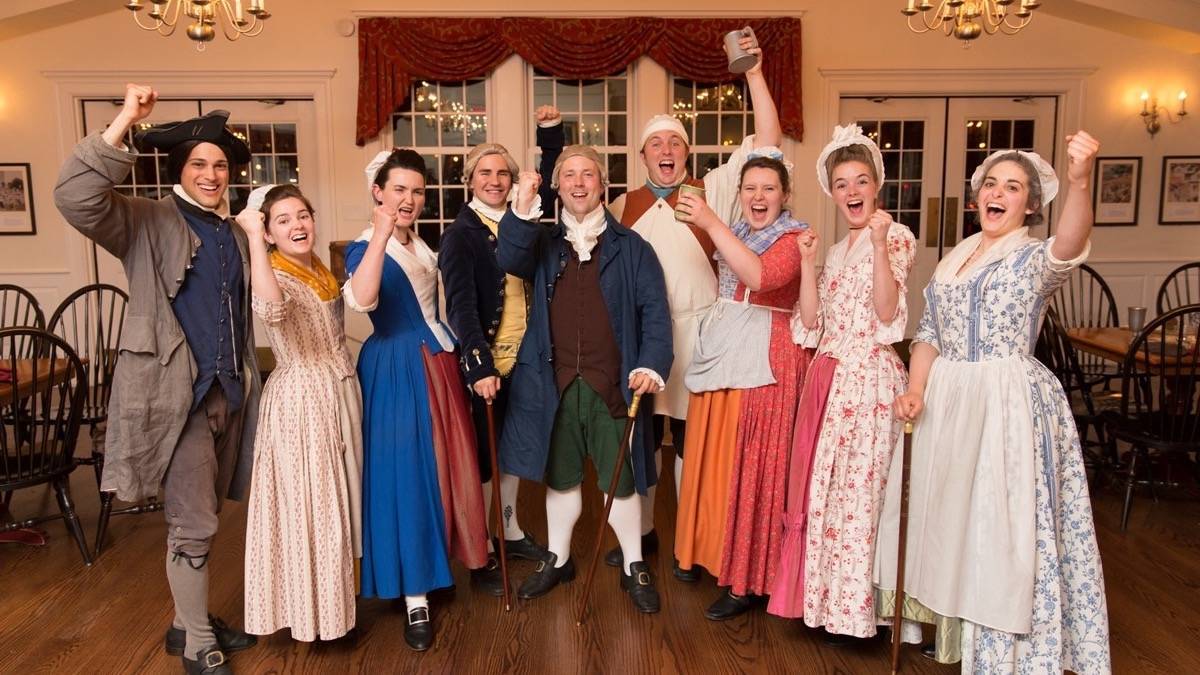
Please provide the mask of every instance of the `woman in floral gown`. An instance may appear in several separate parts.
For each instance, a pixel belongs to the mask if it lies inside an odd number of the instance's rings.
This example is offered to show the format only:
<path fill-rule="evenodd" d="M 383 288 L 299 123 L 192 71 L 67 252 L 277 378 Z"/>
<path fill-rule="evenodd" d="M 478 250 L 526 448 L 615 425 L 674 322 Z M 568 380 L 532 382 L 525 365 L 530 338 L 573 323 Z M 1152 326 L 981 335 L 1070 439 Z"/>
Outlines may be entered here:
<path fill-rule="evenodd" d="M 895 404 L 899 417 L 916 420 L 913 443 L 905 588 L 914 619 L 957 618 L 962 633 L 957 645 L 938 644 L 940 661 L 961 656 L 963 673 L 1107 673 L 1111 671 L 1104 585 L 1078 435 L 1068 400 L 1056 378 L 1032 356 L 1047 300 L 1088 255 L 1092 217 L 1090 189 L 1098 143 L 1082 130 L 1067 139 L 1068 191 L 1054 238 L 1039 240 L 1027 234 L 1059 189 L 1053 168 L 1034 153 L 1003 151 L 990 156 L 973 175 L 982 232 L 965 239 L 942 260 L 925 291 L 926 309 L 913 343 L 909 390 Z M 900 481 L 890 483 L 877 549 L 876 580 L 884 595 L 894 595 Z"/>
<path fill-rule="evenodd" d="M 789 481 L 788 510 L 781 565 L 768 611 L 786 617 L 803 617 L 808 626 L 826 628 L 828 641 L 846 641 L 835 636 L 869 637 L 876 633 L 872 578 L 876 532 L 891 460 L 900 429 L 890 403 L 908 387 L 904 365 L 890 345 L 903 339 L 907 318 L 905 283 L 914 258 L 915 240 L 910 230 L 876 205 L 884 170 L 880 150 L 857 126 L 837 127 L 816 166 L 821 188 L 833 198 L 850 232 L 830 249 L 818 284 L 815 268 L 817 241 L 815 234 L 801 238 L 801 295 L 792 319 L 793 338 L 800 345 L 816 348 L 818 354 L 809 369 L 798 410 Z"/>

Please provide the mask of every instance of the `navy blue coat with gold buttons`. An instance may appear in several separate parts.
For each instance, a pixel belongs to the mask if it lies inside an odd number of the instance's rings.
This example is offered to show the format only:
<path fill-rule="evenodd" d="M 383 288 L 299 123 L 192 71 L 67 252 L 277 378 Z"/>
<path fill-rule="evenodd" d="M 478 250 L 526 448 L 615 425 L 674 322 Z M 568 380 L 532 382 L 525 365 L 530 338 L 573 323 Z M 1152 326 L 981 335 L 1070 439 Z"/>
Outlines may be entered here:
<path fill-rule="evenodd" d="M 471 207 L 464 205 L 454 221 L 443 233 L 439 249 L 438 261 L 446 296 L 447 321 L 459 342 L 464 375 L 469 386 L 481 379 L 498 374 L 493 361 L 490 348 L 497 334 L 504 299 L 505 275 L 496 261 L 496 238 Z M 537 130 L 537 139 L 541 152 L 540 172 L 543 178 L 540 193 L 545 210 L 550 213 L 555 195 L 549 184 L 553 167 L 564 146 L 562 124 Z"/>

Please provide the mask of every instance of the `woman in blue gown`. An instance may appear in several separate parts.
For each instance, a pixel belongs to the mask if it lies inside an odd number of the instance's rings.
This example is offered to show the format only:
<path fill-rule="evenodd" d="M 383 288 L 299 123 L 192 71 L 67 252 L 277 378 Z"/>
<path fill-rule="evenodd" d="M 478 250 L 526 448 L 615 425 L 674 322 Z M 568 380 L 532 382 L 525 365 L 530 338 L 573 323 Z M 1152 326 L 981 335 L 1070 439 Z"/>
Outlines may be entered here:
<path fill-rule="evenodd" d="M 448 561 L 454 557 L 473 570 L 487 565 L 487 535 L 470 412 L 450 330 L 437 318 L 440 290 L 436 254 L 416 235 L 414 225 L 425 204 L 423 158 L 409 149 L 380 154 L 367 168 L 372 194 L 376 202 L 371 224 L 346 250 L 346 268 L 351 277 L 342 289 L 348 305 L 356 311 L 369 313 L 374 330 L 361 349 L 358 366 L 364 401 L 363 540 L 362 597 L 405 598 L 408 611 L 405 639 L 414 650 L 428 649 L 433 638 L 426 593 L 453 584 Z"/>

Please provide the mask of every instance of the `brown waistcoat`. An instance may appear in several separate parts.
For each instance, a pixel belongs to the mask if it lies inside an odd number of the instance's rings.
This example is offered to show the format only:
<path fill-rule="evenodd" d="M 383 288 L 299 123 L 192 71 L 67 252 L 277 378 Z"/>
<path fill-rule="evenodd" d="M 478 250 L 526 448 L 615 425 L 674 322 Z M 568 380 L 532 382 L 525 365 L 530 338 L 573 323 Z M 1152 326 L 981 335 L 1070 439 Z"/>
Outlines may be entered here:
<path fill-rule="evenodd" d="M 566 265 L 556 284 L 550 304 L 550 323 L 556 384 L 561 395 L 576 377 L 581 377 L 600 395 L 614 417 L 625 417 L 626 406 L 621 389 L 621 357 L 600 286 L 598 254 L 602 245 L 598 242 L 589 261 L 581 262 L 575 252 L 568 247 L 569 254 Z"/>

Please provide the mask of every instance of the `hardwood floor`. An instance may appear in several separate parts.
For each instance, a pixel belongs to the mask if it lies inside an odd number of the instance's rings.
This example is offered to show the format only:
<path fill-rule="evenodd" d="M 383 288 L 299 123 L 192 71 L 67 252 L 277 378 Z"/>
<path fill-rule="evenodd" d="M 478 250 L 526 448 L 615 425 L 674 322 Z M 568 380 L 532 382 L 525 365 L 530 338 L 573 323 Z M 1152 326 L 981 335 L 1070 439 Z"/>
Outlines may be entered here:
<path fill-rule="evenodd" d="M 824 646 L 819 632 L 757 611 L 724 623 L 707 622 L 701 612 L 717 596 L 711 578 L 688 586 L 671 578 L 669 549 L 651 558 L 664 602 L 661 614 L 639 615 L 619 589 L 616 570 L 599 565 L 590 618 L 584 627 L 575 626 L 574 609 L 582 587 L 582 578 L 538 600 L 518 604 L 505 614 L 500 601 L 471 590 L 466 570 L 456 569 L 457 594 L 432 597 L 437 638 L 433 649 L 419 655 L 408 650 L 403 641 L 403 610 L 389 601 L 360 600 L 358 636 L 330 643 L 297 644 L 284 631 L 260 640 L 259 646 L 233 657 L 235 672 L 374 673 L 887 673 L 889 656 L 882 641 L 862 648 L 835 649 Z M 113 518 L 103 555 L 87 569 L 62 523 L 47 523 L 51 543 L 43 549 L 7 544 L 0 547 L 0 673 L 180 672 L 179 658 L 164 655 L 161 639 L 173 613 L 164 574 L 165 539 L 161 513 Z M 1115 673 L 1196 673 L 1200 668 L 1200 506 L 1194 495 L 1154 502 L 1146 493 L 1138 497 L 1128 533 L 1119 532 L 1120 497 L 1112 490 L 1095 498 L 1097 527 L 1104 564 L 1112 635 L 1113 664 Z M 212 561 L 211 611 L 236 623 L 242 615 L 244 504 L 229 502 L 225 510 Z M 94 537 L 97 507 L 94 477 L 88 467 L 77 470 L 71 483 L 89 538 Z M 591 553 L 600 496 L 589 481 L 584 514 L 574 540 L 574 556 L 581 565 Z M 542 542 L 546 541 L 541 486 L 526 483 L 522 491 L 523 524 Z M 16 515 L 57 509 L 50 491 L 38 488 L 16 494 L 12 507 Z M 657 516 L 664 545 L 672 540 L 675 490 L 668 484 L 661 489 Z M 903 672 L 941 674 L 957 672 L 957 668 L 928 662 L 909 646 Z M 532 571 L 532 563 L 517 561 L 513 566 L 515 583 Z M 609 532 L 605 547 L 616 542 Z"/>

